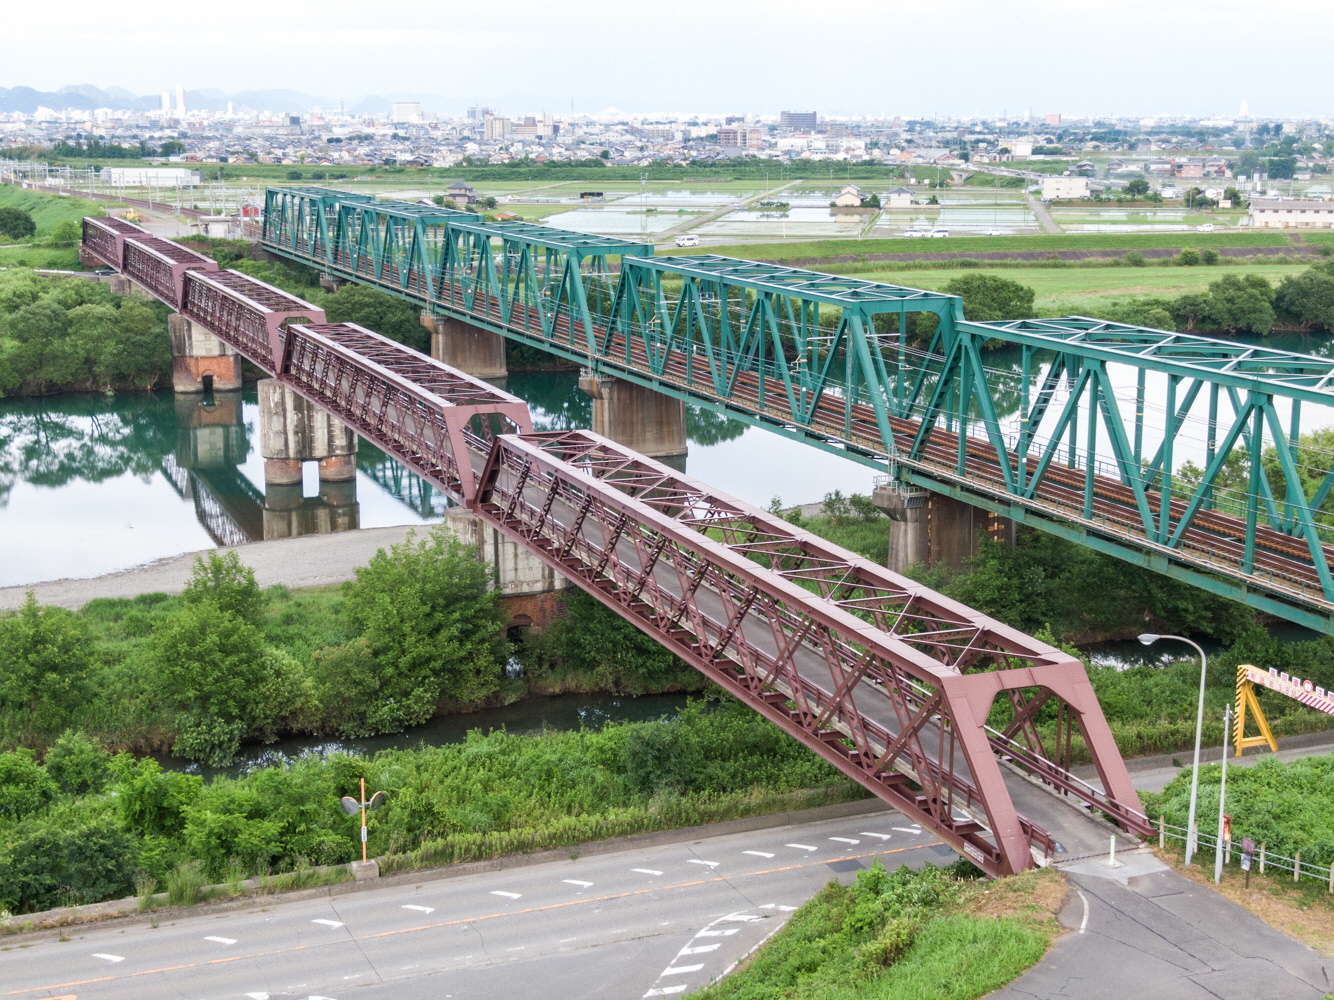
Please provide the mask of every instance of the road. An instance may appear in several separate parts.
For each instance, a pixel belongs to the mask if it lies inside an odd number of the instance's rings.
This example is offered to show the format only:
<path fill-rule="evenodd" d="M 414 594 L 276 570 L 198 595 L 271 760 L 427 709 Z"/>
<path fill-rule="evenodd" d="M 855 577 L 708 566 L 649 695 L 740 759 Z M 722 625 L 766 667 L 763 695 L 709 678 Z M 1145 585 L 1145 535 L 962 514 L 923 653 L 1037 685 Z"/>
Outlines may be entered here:
<path fill-rule="evenodd" d="M 258 900 L 239 910 L 168 917 L 157 927 L 123 921 L 73 932 L 65 942 L 53 934 L 32 937 L 0 958 L 0 997 L 154 1000 L 288 997 L 333 1000 L 426 1000 L 539 996 L 546 1000 L 611 1000 L 684 994 L 708 984 L 749 952 L 832 877 L 847 882 L 879 856 L 888 867 L 952 862 L 957 855 L 894 812 L 880 812 L 520 868 L 299 901 Z"/>
<path fill-rule="evenodd" d="M 1026 198 L 1030 207 L 1045 232 L 1049 234 L 1058 234 L 1062 231 L 1052 218 L 1044 205 L 1030 194 L 1026 194 Z"/>

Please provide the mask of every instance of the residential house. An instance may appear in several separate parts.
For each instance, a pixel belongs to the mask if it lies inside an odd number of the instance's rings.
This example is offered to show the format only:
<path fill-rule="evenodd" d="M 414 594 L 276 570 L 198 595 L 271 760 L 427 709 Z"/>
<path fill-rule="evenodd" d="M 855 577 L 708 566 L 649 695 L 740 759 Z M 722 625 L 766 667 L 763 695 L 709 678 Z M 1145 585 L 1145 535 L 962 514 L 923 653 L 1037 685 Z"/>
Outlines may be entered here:
<path fill-rule="evenodd" d="M 886 207 L 893 209 L 912 207 L 913 192 L 909 189 L 905 187 L 900 187 L 890 190 L 886 197 Z"/>
<path fill-rule="evenodd" d="M 475 203 L 477 199 L 474 188 L 460 179 L 448 186 L 445 193 L 446 200 L 453 202 L 458 208 Z"/>
<path fill-rule="evenodd" d="M 862 202 L 860 190 L 856 185 L 849 184 L 844 186 L 836 197 L 833 203 L 835 207 L 860 207 Z"/>
<path fill-rule="evenodd" d="M 1259 228 L 1334 228 L 1334 201 L 1321 201 L 1300 199 L 1288 200 L 1267 200 L 1255 199 L 1250 202 L 1248 216 L 1252 227 Z"/>

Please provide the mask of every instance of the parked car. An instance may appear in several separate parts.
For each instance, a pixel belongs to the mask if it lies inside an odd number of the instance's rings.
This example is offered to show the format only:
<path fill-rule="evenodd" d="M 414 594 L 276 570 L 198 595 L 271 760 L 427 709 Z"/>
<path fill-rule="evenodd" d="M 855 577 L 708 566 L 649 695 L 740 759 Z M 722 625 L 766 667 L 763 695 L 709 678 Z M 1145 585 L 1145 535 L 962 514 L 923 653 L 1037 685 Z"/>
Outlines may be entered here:
<path fill-rule="evenodd" d="M 1215 226 L 1210 223 L 1205 223 L 1196 227 L 1196 232 L 1214 232 Z"/>
<path fill-rule="evenodd" d="M 991 236 L 998 236 L 1002 235 L 1001 230 L 995 228 L 991 228 L 986 231 L 986 235 Z"/>
<path fill-rule="evenodd" d="M 106 277 L 116 275 L 118 272 L 114 269 L 110 267 L 101 267 L 94 271 L 95 276 Z"/>
<path fill-rule="evenodd" d="M 904 238 L 921 238 L 927 235 L 922 231 L 914 228 L 910 228 L 903 233 Z"/>
<path fill-rule="evenodd" d="M 677 236 L 674 241 L 675 246 L 680 248 L 695 247 L 699 246 L 700 241 L 697 235 L 683 235 Z"/>
<path fill-rule="evenodd" d="M 949 233 L 948 229 L 938 227 L 931 230 L 929 236 L 933 238 L 941 238 L 948 237 Z"/>

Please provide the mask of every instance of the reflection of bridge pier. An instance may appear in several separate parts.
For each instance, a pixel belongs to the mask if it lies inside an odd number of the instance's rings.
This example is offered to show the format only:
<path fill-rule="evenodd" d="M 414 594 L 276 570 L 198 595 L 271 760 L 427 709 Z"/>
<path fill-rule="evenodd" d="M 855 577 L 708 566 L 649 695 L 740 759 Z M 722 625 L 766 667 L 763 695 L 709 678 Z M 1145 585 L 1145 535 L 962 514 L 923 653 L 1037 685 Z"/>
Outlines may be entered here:
<path fill-rule="evenodd" d="M 349 530 L 359 527 L 359 510 L 355 484 L 358 437 L 350 428 L 276 379 L 259 381 L 260 444 L 264 462 L 265 493 L 264 502 L 264 538 L 275 538 Z M 307 461 L 319 462 L 320 496 L 306 499 L 302 494 L 302 465 Z"/>
<path fill-rule="evenodd" d="M 360 514 L 354 479 L 337 482 L 321 481 L 318 497 L 303 497 L 301 484 L 266 484 L 263 499 L 263 536 L 265 540 L 316 534 L 324 534 L 358 529 Z"/>

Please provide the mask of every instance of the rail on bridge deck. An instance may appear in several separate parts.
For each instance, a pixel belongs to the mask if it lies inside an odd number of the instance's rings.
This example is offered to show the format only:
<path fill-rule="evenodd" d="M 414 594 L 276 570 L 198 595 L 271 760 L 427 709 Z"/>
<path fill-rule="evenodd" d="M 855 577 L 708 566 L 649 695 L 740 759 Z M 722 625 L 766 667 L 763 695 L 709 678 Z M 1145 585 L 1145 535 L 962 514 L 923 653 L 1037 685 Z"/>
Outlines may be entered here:
<path fill-rule="evenodd" d="M 1094 849 L 1107 831 L 1147 834 L 1149 826 L 1082 665 L 1077 659 L 588 431 L 535 433 L 523 401 L 352 323 L 329 325 L 313 306 L 237 272 L 187 267 L 166 252 L 135 257 L 148 269 L 141 283 L 299 393 L 335 414 L 371 441 L 521 544 L 886 802 L 934 832 L 992 876 L 1055 860 L 1062 848 Z M 143 237 L 88 218 L 84 248 L 120 270 Z M 1101 788 L 1071 774 L 1076 746 L 1085 749 L 1098 770 Z"/>
<path fill-rule="evenodd" d="M 1301 440 L 1302 430 L 1334 425 L 1334 360 L 1079 317 L 999 323 L 967 322 L 956 296 L 714 255 L 653 257 L 653 247 L 521 223 L 486 223 L 473 213 L 388 202 L 322 188 L 274 189 L 268 192 L 263 246 L 342 278 L 373 284 L 429 309 L 874 465 L 889 465 L 891 474 L 1322 631 L 1334 633 L 1334 583 L 1329 568 L 1334 520 L 1323 509 L 1334 487 L 1334 457 Z"/>

